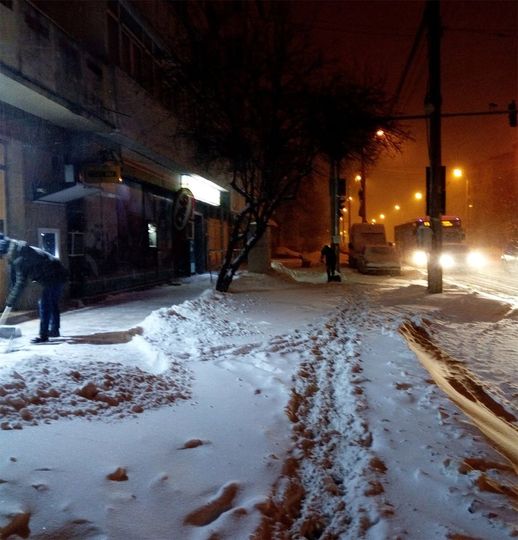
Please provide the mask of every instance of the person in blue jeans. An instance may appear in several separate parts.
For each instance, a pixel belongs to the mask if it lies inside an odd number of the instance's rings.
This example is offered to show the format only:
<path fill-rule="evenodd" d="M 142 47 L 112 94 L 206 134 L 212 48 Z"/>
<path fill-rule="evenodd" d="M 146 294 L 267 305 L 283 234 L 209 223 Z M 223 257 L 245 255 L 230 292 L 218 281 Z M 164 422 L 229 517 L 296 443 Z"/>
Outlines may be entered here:
<path fill-rule="evenodd" d="M 39 336 L 33 339 L 33 343 L 47 342 L 50 337 L 58 337 L 60 333 L 60 309 L 59 304 L 65 283 L 68 278 L 68 272 L 59 259 L 39 248 L 30 245 L 26 242 L 13 239 L 0 234 L 0 257 L 7 255 L 14 277 L 14 282 L 8 294 L 5 304 L 8 308 L 14 307 L 29 280 L 36 282 L 42 286 L 42 292 L 38 303 L 40 320 L 40 327 Z"/>

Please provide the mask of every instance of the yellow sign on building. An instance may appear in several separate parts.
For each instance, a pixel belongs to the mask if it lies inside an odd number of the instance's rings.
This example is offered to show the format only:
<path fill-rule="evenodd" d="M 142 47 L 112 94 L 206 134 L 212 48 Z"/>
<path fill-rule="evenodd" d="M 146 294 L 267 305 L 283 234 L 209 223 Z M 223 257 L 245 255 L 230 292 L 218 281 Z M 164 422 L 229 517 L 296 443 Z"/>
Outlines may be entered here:
<path fill-rule="evenodd" d="M 122 182 L 121 171 L 121 166 L 116 163 L 101 163 L 99 164 L 90 164 L 83 167 L 80 174 L 81 179 L 85 183 L 118 183 Z"/>

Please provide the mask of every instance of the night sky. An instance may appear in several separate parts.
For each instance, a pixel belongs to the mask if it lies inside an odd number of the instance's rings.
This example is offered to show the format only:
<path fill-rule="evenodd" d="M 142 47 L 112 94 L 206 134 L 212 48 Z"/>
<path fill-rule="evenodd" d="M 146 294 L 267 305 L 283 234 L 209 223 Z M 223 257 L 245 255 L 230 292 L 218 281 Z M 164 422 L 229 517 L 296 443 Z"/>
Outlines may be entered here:
<path fill-rule="evenodd" d="M 442 1 L 441 8 L 444 30 L 442 45 L 442 80 L 443 112 L 488 111 L 492 102 L 499 110 L 505 109 L 512 99 L 518 99 L 518 1 Z M 313 20 L 318 44 L 337 57 L 344 70 L 359 75 L 385 79 L 387 93 L 393 94 L 397 88 L 421 19 L 424 1 L 367 1 L 318 1 L 296 2 L 300 14 Z M 424 191 L 424 172 L 428 162 L 427 140 L 424 120 L 406 122 L 416 141 L 405 143 L 402 155 L 395 158 L 386 158 L 367 173 L 367 209 L 369 219 L 378 217 L 380 212 L 385 213 L 388 232 L 397 223 L 424 213 L 424 203 L 417 203 L 413 197 L 415 190 Z M 477 167 L 477 163 L 510 151 L 517 142 L 518 128 L 509 128 L 507 115 L 444 119 L 442 123 L 442 160 L 449 172 L 459 165 L 468 173 Z M 428 76 L 426 38 L 421 46 L 404 85 L 398 107 L 400 114 L 422 114 Z M 464 181 L 453 181 L 448 173 L 448 213 L 463 213 L 465 189 Z M 397 202 L 402 207 L 398 214 L 393 208 Z"/>

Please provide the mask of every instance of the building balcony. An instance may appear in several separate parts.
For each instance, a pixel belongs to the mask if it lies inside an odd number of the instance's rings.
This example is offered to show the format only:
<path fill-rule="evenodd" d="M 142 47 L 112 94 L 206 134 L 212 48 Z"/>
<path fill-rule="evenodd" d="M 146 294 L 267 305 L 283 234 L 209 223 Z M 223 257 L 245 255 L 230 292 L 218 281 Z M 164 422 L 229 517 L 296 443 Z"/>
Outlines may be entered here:
<path fill-rule="evenodd" d="M 79 47 L 77 43 L 47 17 L 26 1 L 18 1 L 9 6 L 0 3 L 0 33 L 2 37 L 2 46 L 0 50 L 0 100 L 12 106 L 64 128 L 78 130 L 104 132 L 113 130 L 112 82 L 109 68 L 102 62 Z"/>

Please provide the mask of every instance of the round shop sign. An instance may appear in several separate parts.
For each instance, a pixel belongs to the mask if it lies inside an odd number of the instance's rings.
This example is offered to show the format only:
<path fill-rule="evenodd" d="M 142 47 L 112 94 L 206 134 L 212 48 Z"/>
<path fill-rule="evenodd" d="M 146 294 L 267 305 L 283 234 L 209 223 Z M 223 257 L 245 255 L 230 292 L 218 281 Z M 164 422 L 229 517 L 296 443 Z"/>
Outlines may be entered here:
<path fill-rule="evenodd" d="M 179 231 L 183 230 L 186 226 L 188 222 L 192 217 L 194 210 L 195 199 L 191 191 L 186 188 L 182 188 L 177 192 L 173 210 L 173 219 L 174 227 Z"/>

